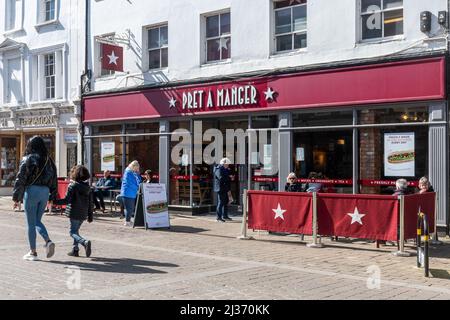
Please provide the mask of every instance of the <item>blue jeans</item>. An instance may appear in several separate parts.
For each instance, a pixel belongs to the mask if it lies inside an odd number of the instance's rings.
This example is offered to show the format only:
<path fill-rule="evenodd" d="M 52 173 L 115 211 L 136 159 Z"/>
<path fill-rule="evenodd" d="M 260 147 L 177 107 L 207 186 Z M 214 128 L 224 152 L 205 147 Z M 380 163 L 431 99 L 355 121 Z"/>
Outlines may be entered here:
<path fill-rule="evenodd" d="M 86 241 L 86 239 L 85 239 L 79 235 L 79 231 L 81 226 L 83 222 L 82 220 L 70 219 L 70 236 L 74 239 L 73 248 L 76 252 L 77 251 L 79 250 L 78 245 L 80 244 L 84 244 Z"/>
<path fill-rule="evenodd" d="M 136 198 L 133 198 L 123 197 L 122 200 L 124 207 L 126 221 L 129 222 L 131 221 L 131 218 L 134 214 L 135 210 L 135 206 Z"/>
<path fill-rule="evenodd" d="M 49 188 L 45 186 L 39 186 L 33 185 L 26 188 L 24 195 L 24 207 L 26 219 L 28 227 L 28 238 L 31 251 L 32 250 L 36 250 L 36 229 L 42 237 L 46 242 L 50 239 L 47 231 L 41 220 L 45 211 L 46 206 L 49 199 Z"/>
<path fill-rule="evenodd" d="M 216 211 L 217 219 L 221 219 L 229 217 L 228 216 L 228 200 L 229 202 L 228 193 L 226 192 L 219 192 L 218 195 L 218 202 Z"/>

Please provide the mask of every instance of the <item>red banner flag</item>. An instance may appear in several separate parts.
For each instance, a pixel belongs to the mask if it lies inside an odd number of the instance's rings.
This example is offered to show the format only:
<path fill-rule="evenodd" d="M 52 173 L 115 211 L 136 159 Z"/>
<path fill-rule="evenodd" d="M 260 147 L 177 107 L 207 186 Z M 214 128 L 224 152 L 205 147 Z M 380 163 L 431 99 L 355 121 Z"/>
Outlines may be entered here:
<path fill-rule="evenodd" d="M 102 69 L 109 70 L 118 71 L 123 72 L 123 48 L 119 46 L 117 46 L 106 44 L 101 44 L 102 55 L 101 60 L 102 58 Z"/>
<path fill-rule="evenodd" d="M 317 194 L 318 206 L 318 233 L 321 235 L 332 235 L 363 239 L 382 240 L 397 241 L 398 219 L 398 202 L 397 197 L 389 196 L 361 195 L 353 195 Z"/>
<path fill-rule="evenodd" d="M 272 192 L 249 191 L 248 196 L 248 206 L 249 216 L 248 220 L 250 229 L 263 230 L 268 231 L 312 235 L 312 195 L 307 193 L 296 193 Z"/>
<path fill-rule="evenodd" d="M 404 199 L 405 203 L 404 209 L 405 211 L 405 239 L 412 239 L 416 238 L 417 232 L 417 222 L 419 211 L 426 214 L 429 225 L 429 229 L 430 233 L 433 233 L 435 229 L 435 207 L 436 193 L 425 193 L 423 194 L 406 195 Z"/>

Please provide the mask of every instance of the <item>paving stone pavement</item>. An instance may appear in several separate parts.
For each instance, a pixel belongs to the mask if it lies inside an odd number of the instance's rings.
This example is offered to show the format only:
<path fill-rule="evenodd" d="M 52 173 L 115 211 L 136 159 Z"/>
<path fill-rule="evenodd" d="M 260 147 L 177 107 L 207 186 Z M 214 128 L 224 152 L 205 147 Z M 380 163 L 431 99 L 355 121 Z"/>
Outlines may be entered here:
<path fill-rule="evenodd" d="M 304 242 L 297 236 L 284 236 L 249 230 L 249 234 L 256 239 L 250 241 L 238 240 L 241 228 L 241 219 L 236 216 L 233 222 L 217 223 L 213 216 L 197 216 L 171 215 L 171 230 L 157 230 L 131 229 L 123 226 L 119 218 L 98 215 L 93 223 L 82 225 L 81 234 L 93 241 L 93 253 L 91 257 L 72 258 L 66 254 L 71 248 L 67 218 L 60 215 L 46 215 L 43 219 L 56 246 L 56 255 L 50 259 L 44 258 L 43 242 L 38 238 L 40 261 L 34 262 L 23 261 L 22 256 L 28 251 L 24 213 L 12 212 L 10 198 L 4 196 L 0 201 L 0 231 L 2 238 L 0 249 L 0 299 L 159 299 L 224 300 L 234 299 L 253 300 L 293 299 L 298 300 L 321 299 L 450 299 L 450 241 L 444 238 L 444 245 L 431 248 L 431 278 L 424 278 L 423 270 L 415 267 L 416 257 L 399 258 L 392 255 L 396 247 L 386 246 L 376 249 L 374 243 L 345 239 L 334 242 L 324 238 L 325 249 L 313 249 L 305 246 L 312 239 L 306 236 Z M 410 243 L 407 250 L 415 251 Z"/>

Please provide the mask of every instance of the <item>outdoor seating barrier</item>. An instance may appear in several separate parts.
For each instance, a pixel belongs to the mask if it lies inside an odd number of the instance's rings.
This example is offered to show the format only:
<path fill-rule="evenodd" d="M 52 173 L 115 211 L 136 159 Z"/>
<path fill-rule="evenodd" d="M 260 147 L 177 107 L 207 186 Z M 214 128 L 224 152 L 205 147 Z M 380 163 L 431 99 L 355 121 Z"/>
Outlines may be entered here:
<path fill-rule="evenodd" d="M 429 231 L 429 226 L 428 219 L 426 213 L 420 212 L 418 216 L 417 223 L 417 267 L 419 268 L 424 267 L 425 277 L 429 277 L 429 238 L 430 240 Z M 423 247 L 421 246 L 423 242 Z"/>
<path fill-rule="evenodd" d="M 247 238 L 246 229 L 260 230 L 298 234 L 312 235 L 313 240 L 309 247 L 322 247 L 321 236 L 342 237 L 380 241 L 397 241 L 399 249 L 394 254 L 398 256 L 410 256 L 416 253 L 405 252 L 405 240 L 416 238 L 416 226 L 417 216 L 420 210 L 428 214 L 429 220 L 429 230 L 434 230 L 436 193 L 417 194 L 402 196 L 370 195 L 362 194 L 298 193 L 275 192 L 250 190 L 245 193 L 244 200 L 245 214 L 249 219 L 244 217 L 241 237 Z"/>

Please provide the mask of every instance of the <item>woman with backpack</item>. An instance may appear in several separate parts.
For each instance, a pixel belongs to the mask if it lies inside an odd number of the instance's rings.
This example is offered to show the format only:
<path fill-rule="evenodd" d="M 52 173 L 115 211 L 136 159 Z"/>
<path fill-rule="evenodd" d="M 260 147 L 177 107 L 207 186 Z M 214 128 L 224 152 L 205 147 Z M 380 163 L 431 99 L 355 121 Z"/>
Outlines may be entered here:
<path fill-rule="evenodd" d="M 14 205 L 14 209 L 19 208 L 19 203 L 23 201 L 26 219 L 28 227 L 28 238 L 30 247 L 30 251 L 22 259 L 32 261 L 37 261 L 36 240 L 36 230 L 41 235 L 45 242 L 46 255 L 48 259 L 54 255 L 55 245 L 50 239 L 47 230 L 41 220 L 48 202 L 52 203 L 56 199 L 57 189 L 57 173 L 55 164 L 49 155 L 43 139 L 38 136 L 34 136 L 27 144 L 24 157 L 21 161 L 19 169 L 14 186 L 13 197 Z"/>

